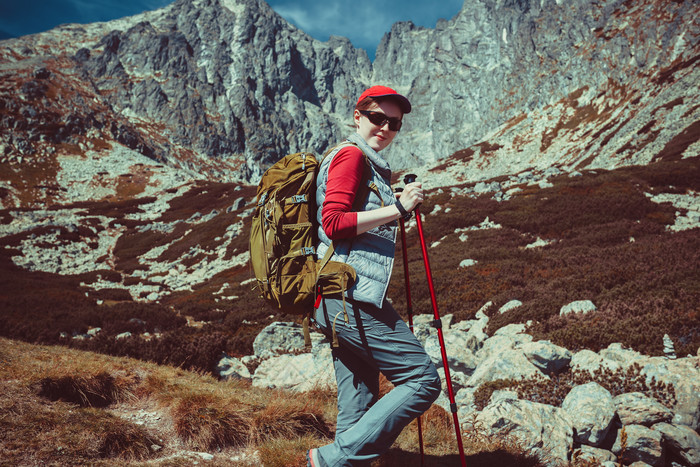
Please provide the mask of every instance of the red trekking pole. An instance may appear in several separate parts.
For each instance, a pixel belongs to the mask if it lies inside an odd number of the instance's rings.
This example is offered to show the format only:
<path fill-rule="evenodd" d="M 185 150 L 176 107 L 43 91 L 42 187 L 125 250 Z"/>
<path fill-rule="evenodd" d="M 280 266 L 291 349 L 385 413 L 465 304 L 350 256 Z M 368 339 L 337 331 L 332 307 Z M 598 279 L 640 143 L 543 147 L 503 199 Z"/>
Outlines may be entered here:
<path fill-rule="evenodd" d="M 415 334 L 413 322 L 413 314 L 411 298 L 408 263 L 407 246 L 405 232 L 405 226 L 404 219 L 400 217 L 401 246 L 402 244 L 403 263 L 406 294 L 406 304 L 410 331 Z M 419 416 L 416 421 L 417 421 L 421 462 L 420 466 L 424 466 L 424 446 L 423 442 L 421 416 Z M 395 190 L 398 192 L 402 191 L 402 187 Z"/>
<path fill-rule="evenodd" d="M 442 322 L 439 314 L 429 261 L 427 249 L 421 221 L 419 207 L 417 206 L 414 210 L 422 251 L 428 283 L 434 315 L 434 320 L 432 324 L 437 331 L 445 374 L 451 411 L 453 416 L 457 441 L 459 450 L 461 463 L 462 467 L 466 467 L 466 462 L 458 418 L 457 410 L 449 367 L 447 359 L 446 347 L 442 331 Z M 413 174 L 407 174 L 404 178 L 404 183 L 408 184 L 416 180 L 417 176 Z M 403 267 L 407 267 L 405 259 Z"/>

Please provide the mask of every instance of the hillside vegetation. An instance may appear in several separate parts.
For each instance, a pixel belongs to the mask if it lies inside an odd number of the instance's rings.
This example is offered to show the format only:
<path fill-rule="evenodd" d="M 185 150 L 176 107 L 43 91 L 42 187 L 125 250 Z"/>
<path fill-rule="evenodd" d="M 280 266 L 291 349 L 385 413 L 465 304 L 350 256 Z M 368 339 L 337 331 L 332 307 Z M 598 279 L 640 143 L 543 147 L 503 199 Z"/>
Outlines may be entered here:
<path fill-rule="evenodd" d="M 696 354 L 700 343 L 699 295 L 700 291 L 700 239 L 697 228 L 677 231 L 669 229 L 687 210 L 651 200 L 650 196 L 668 193 L 692 197 L 700 188 L 700 168 L 697 157 L 609 171 L 588 172 L 579 177 L 559 176 L 549 179 L 550 187 L 522 184 L 509 200 L 496 202 L 491 193 L 467 193 L 474 184 L 432 190 L 422 209 L 428 245 L 431 263 L 441 314 L 454 314 L 455 322 L 472 318 L 486 302 L 493 302 L 489 334 L 512 322 L 529 322 L 536 339 L 546 339 L 572 350 L 587 348 L 597 351 L 615 341 L 649 355 L 661 355 L 663 334 L 671 336 L 679 355 Z M 50 224 L 31 226 L 0 238 L 0 306 L 3 315 L 2 336 L 30 342 L 61 345 L 211 372 L 223 351 L 235 356 L 252 355 L 252 342 L 259 331 L 272 321 L 293 319 L 266 305 L 256 294 L 248 265 L 230 259 L 247 249 L 249 219 L 244 208 L 229 212 L 222 207 L 231 204 L 232 185 L 201 183 L 171 200 L 168 209 L 154 218 L 129 219 L 129 213 L 138 212 L 142 202 L 89 203 L 70 207 L 80 213 L 72 228 Z M 121 225 L 111 257 L 81 273 L 34 271 L 15 265 L 25 256 L 50 257 L 57 254 L 65 266 L 70 260 L 57 246 L 76 245 L 88 251 L 99 232 L 98 215 L 103 223 Z M 415 314 L 432 312 L 416 228 L 408 231 L 408 252 Z M 196 277 L 215 251 L 221 252 L 221 270 L 183 290 L 170 290 L 161 278 L 173 276 L 163 269 L 182 269 L 182 277 Z M 389 294 L 399 312 L 406 312 L 402 256 L 398 254 Z M 599 310 L 590 315 L 559 317 L 559 308 L 574 300 L 591 300 Z M 0 217 L 9 231 L 16 217 L 29 217 L 33 210 L 3 210 Z M 524 303 L 515 314 L 497 314 L 496 309 L 514 298 Z M 221 250 L 222 234 L 234 222 L 242 227 Z M 193 226 L 183 221 L 211 211 L 214 215 Z M 175 226 L 167 233 L 143 227 L 168 222 Z M 137 290 L 150 285 L 159 292 L 153 300 Z M 464 258 L 477 261 L 473 267 L 459 268 Z M 486 219 L 500 228 L 481 229 Z M 544 242 L 541 247 L 527 248 L 538 239 Z"/>

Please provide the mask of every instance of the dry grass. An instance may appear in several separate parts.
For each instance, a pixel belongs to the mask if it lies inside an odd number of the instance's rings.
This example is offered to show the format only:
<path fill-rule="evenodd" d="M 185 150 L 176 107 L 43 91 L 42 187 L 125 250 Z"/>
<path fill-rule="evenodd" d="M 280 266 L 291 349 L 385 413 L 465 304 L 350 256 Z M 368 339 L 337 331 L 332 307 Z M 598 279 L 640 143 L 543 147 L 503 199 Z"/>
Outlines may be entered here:
<path fill-rule="evenodd" d="M 177 458 L 186 459 L 189 451 L 209 451 L 223 465 L 239 454 L 263 445 L 266 457 L 288 458 L 288 443 L 298 446 L 296 455 L 301 459 L 308 447 L 330 441 L 332 425 L 325 421 L 336 417 L 331 411 L 333 394 L 315 391 L 302 398 L 276 391 L 253 390 L 247 382 L 220 382 L 211 377 L 174 368 L 58 347 L 33 345 L 0 338 L 0 400 L 1 416 L 0 458 L 9 463 L 20 465 L 52 464 L 61 465 L 120 465 L 148 460 L 167 460 L 168 465 L 177 465 Z M 146 413 L 158 413 L 158 417 L 149 420 Z"/>

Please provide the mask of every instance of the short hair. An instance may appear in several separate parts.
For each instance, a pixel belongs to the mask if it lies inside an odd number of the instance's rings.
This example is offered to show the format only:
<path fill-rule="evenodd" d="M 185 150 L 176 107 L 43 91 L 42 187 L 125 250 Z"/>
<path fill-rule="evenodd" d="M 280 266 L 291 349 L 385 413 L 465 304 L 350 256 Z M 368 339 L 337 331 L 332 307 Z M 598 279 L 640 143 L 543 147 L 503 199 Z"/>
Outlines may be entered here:
<path fill-rule="evenodd" d="M 368 110 L 375 103 L 380 104 L 381 102 L 388 101 L 396 101 L 396 102 L 400 109 L 401 107 L 398 101 L 390 96 L 383 96 L 381 97 L 367 97 L 357 103 L 355 109 L 360 111 L 364 110 Z M 402 113 L 403 116 L 403 110 Z"/>

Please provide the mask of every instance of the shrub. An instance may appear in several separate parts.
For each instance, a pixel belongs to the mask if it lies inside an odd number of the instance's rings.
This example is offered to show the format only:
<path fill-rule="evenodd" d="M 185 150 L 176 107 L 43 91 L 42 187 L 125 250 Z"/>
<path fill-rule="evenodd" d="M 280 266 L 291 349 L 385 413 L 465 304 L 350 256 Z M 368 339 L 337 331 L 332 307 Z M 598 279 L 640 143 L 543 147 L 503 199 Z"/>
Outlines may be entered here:
<path fill-rule="evenodd" d="M 475 393 L 475 404 L 480 411 L 486 406 L 494 390 L 508 388 L 516 390 L 520 399 L 546 404 L 559 407 L 573 387 L 591 382 L 595 382 L 609 391 L 613 397 L 622 394 L 630 392 L 640 392 L 659 401 L 668 407 L 673 408 L 676 403 L 674 386 L 652 379 L 649 383 L 641 372 L 642 368 L 639 364 L 635 363 L 625 369 L 612 370 L 605 368 L 601 368 L 593 372 L 569 369 L 548 379 L 542 376 L 520 380 L 496 380 L 482 384 Z"/>

